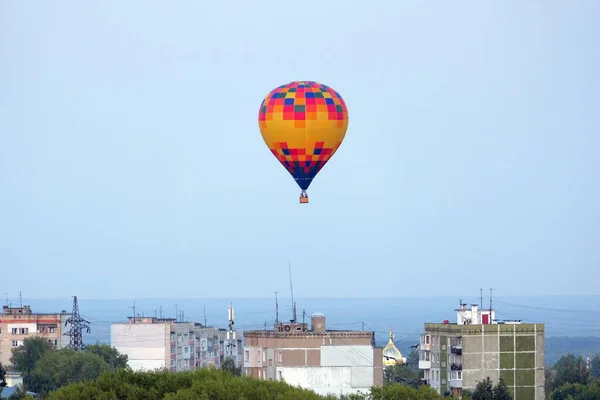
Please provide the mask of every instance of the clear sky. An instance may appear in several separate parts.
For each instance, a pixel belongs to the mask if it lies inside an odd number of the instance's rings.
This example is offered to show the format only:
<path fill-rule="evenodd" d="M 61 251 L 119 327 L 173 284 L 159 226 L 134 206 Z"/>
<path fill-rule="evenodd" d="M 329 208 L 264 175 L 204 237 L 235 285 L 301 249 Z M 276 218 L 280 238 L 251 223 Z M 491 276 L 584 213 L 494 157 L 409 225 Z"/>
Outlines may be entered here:
<path fill-rule="evenodd" d="M 21 289 L 26 297 L 136 298 L 145 297 L 269 297 L 274 290 L 288 291 L 288 261 L 291 265 L 297 296 L 479 295 L 479 288 L 493 287 L 499 295 L 597 294 L 600 275 L 600 41 L 600 4 L 596 1 L 361 1 L 339 0 L 291 2 L 281 0 L 37 2 L 7 1 L 0 2 L 0 290 L 15 298 Z M 298 205 L 299 187 L 268 150 L 258 130 L 257 116 L 261 101 L 272 88 L 293 80 L 314 80 L 333 87 L 345 98 L 351 119 L 345 142 L 309 188 L 310 204 Z"/>

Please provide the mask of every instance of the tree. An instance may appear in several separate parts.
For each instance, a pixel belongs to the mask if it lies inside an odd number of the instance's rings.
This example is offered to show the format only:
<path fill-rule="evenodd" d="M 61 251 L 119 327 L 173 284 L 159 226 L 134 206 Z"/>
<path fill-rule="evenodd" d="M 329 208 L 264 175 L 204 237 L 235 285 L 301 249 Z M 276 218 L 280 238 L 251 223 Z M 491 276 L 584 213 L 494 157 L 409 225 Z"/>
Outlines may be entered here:
<path fill-rule="evenodd" d="M 59 351 L 46 353 L 37 363 L 35 368 L 32 373 L 31 386 L 30 390 L 42 394 L 46 394 L 70 383 L 96 380 L 102 373 L 110 370 L 111 368 L 102 357 L 92 352 L 82 351 L 76 351 L 70 348 L 66 348 Z"/>
<path fill-rule="evenodd" d="M 581 356 L 577 357 L 573 354 L 569 353 L 558 360 L 553 367 L 552 391 L 553 390 L 568 383 L 579 383 L 585 385 L 588 383 L 590 377 L 590 373 L 585 362 Z"/>
<path fill-rule="evenodd" d="M 0 388 L 5 387 L 6 387 L 7 383 L 6 382 L 6 370 L 0 362 Z M 0 390 L 1 392 L 1 388 Z"/>
<path fill-rule="evenodd" d="M 596 378 L 600 378 L 600 354 L 595 354 L 597 355 L 592 356 L 590 362 L 590 372 L 591 376 Z"/>
<path fill-rule="evenodd" d="M 491 380 L 488 376 L 482 381 L 478 382 L 475 388 L 472 399 L 475 400 L 494 400 L 493 391 L 493 385 Z"/>
<path fill-rule="evenodd" d="M 106 344 L 98 344 L 94 345 L 88 345 L 84 351 L 96 354 L 105 360 L 106 362 L 112 369 L 127 368 L 128 356 L 124 354 L 119 353 L 117 349 Z"/>
<path fill-rule="evenodd" d="M 419 384 L 419 373 L 405 364 L 398 364 L 389 366 L 384 369 L 384 384 L 390 384 L 397 383 L 417 387 Z"/>
<path fill-rule="evenodd" d="M 230 371 L 233 375 L 237 376 L 241 376 L 241 367 L 236 366 L 235 360 L 231 357 L 227 357 L 223 363 L 221 367 L 221 369 Z"/>
<path fill-rule="evenodd" d="M 10 361 L 14 370 L 21 372 L 25 375 L 28 371 L 28 366 L 30 371 L 34 369 L 37 362 L 40 359 L 49 351 L 53 350 L 53 346 L 48 341 L 42 337 L 36 337 L 31 337 L 25 338 L 21 346 L 12 349 L 12 354 Z"/>
<path fill-rule="evenodd" d="M 503 378 L 500 378 L 499 381 L 493 389 L 493 400 L 512 400 L 512 395 L 510 392 L 508 387 Z"/>

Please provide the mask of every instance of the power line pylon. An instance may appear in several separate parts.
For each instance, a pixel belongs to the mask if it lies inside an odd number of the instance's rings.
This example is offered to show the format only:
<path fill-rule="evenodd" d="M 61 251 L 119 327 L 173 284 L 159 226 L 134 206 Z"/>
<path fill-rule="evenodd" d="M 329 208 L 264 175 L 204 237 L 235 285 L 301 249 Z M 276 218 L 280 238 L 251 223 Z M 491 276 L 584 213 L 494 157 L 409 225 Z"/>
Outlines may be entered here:
<path fill-rule="evenodd" d="M 90 332 L 89 321 L 85 320 L 80 316 L 79 311 L 77 296 L 73 296 L 74 298 L 72 315 L 64 322 L 66 327 L 70 322 L 71 326 L 68 332 L 63 334 L 70 337 L 70 341 L 68 347 L 70 347 L 77 351 L 84 349 L 83 337 L 82 333 L 85 328 L 88 334 Z"/>

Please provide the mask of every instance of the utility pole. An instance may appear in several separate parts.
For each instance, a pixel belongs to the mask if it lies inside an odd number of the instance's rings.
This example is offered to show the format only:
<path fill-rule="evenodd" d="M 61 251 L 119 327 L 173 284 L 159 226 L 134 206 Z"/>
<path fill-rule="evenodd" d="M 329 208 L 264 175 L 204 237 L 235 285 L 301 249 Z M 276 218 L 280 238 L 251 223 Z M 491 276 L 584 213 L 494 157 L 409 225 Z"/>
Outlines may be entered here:
<path fill-rule="evenodd" d="M 162 304 L 160 307 L 160 319 L 164 318 L 163 317 L 162 308 Z"/>
<path fill-rule="evenodd" d="M 178 315 L 179 317 L 178 311 L 177 304 L 175 304 L 176 314 L 176 323 L 178 320 Z"/>
<path fill-rule="evenodd" d="M 73 307 L 72 315 L 66 321 L 65 325 L 69 323 L 72 324 L 68 332 L 64 333 L 65 336 L 70 336 L 70 340 L 69 347 L 74 348 L 76 352 L 84 349 L 83 337 L 82 333 L 84 328 L 88 333 L 90 332 L 89 321 L 85 320 L 80 316 L 79 311 L 77 296 L 74 296 Z"/>
<path fill-rule="evenodd" d="M 30 358 L 30 346 L 28 346 L 26 347 L 27 367 L 27 389 L 30 390 L 31 386 L 31 377 Z"/>
<path fill-rule="evenodd" d="M 206 307 L 204 304 L 204 326 L 207 327 L 206 309 Z"/>
<path fill-rule="evenodd" d="M 20 290 L 19 294 L 20 302 L 20 308 L 24 307 L 23 306 L 22 298 L 22 294 Z"/>

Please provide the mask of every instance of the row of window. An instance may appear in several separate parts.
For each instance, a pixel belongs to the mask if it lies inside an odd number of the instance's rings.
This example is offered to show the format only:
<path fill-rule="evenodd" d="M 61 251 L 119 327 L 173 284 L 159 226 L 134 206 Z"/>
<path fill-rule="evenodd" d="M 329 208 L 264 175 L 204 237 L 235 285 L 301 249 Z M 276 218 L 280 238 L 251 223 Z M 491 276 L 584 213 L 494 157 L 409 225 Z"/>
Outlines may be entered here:
<path fill-rule="evenodd" d="M 439 381 L 440 379 L 440 375 L 441 375 L 439 370 L 425 370 L 424 378 L 427 380 Z M 462 371 L 448 371 L 447 378 L 447 379 L 454 380 L 462 380 L 463 376 L 462 375 Z M 446 378 L 442 377 L 441 384 L 445 384 L 446 382 Z"/>
<path fill-rule="evenodd" d="M 25 335 L 29 334 L 29 328 L 27 327 L 24 327 L 20 328 L 11 328 L 11 334 L 14 335 Z M 37 329 L 37 333 L 55 333 L 56 331 L 56 327 L 40 326 Z M 0 334 L 2 334 L 2 330 L 0 327 Z"/>
<path fill-rule="evenodd" d="M 262 351 L 258 348 L 257 353 L 258 355 L 257 360 L 261 361 L 261 354 L 262 356 L 262 362 L 266 364 L 266 355 L 267 357 L 266 351 Z M 276 353 L 275 351 L 276 362 L 280 363 L 284 362 L 282 360 L 282 352 L 278 351 Z M 245 350 L 245 360 L 248 361 L 250 360 L 250 350 Z M 269 358 L 269 363 L 271 364 L 273 360 Z"/>
<path fill-rule="evenodd" d="M 23 344 L 23 341 L 17 340 L 13 340 L 12 343 L 12 347 L 18 347 Z M 53 339 L 48 339 L 48 343 L 56 346 L 58 345 L 58 341 L 57 339 L 51 340 Z"/>

